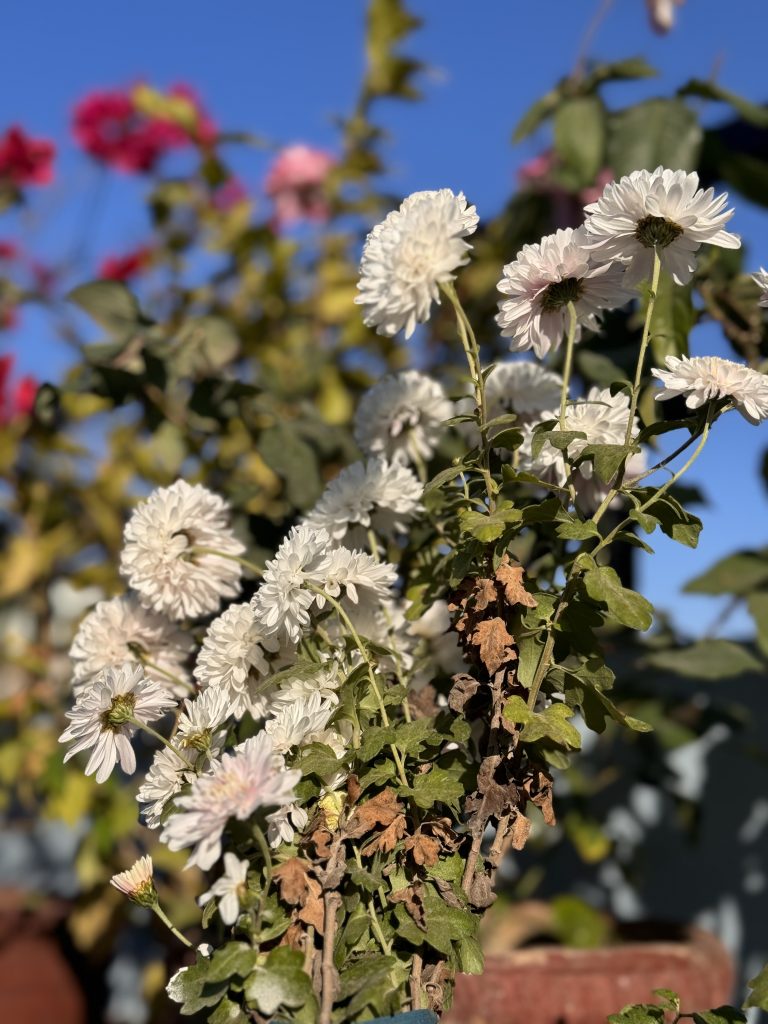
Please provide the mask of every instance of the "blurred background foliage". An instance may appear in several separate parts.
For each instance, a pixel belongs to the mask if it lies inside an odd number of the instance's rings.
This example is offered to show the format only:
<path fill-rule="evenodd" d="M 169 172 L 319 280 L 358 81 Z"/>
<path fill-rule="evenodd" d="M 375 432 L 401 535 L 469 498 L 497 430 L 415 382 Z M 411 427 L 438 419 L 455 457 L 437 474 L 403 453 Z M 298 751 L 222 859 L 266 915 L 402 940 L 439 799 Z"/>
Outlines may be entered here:
<path fill-rule="evenodd" d="M 197 880 L 176 870 L 180 862 L 138 826 L 133 781 L 115 776 L 99 787 L 75 765 L 63 766 L 57 741 L 71 690 L 67 648 L 84 609 L 121 589 L 116 570 L 125 515 L 137 498 L 182 476 L 224 494 L 257 562 L 269 554 L 295 517 L 314 503 L 327 480 L 357 455 L 349 424 L 359 394 L 383 373 L 415 363 L 441 377 L 455 396 L 465 388 L 451 314 L 443 308 L 408 347 L 364 329 L 354 298 L 360 247 L 366 231 L 402 198 L 382 192 L 382 131 L 376 124 L 382 101 L 417 102 L 425 64 L 411 56 L 409 36 L 418 23 L 401 0 L 370 0 L 367 17 L 365 71 L 355 105 L 338 119 L 338 145 L 305 179 L 275 170 L 267 219 L 226 164 L 230 147 L 267 145 L 255 135 L 218 132 L 198 104 L 183 94 L 138 87 L 129 95 L 133 119 L 163 121 L 195 153 L 195 169 L 185 176 L 164 176 L 160 161 L 140 170 L 153 230 L 145 248 L 102 266 L 101 279 L 76 286 L 65 305 L 50 296 L 43 273 L 21 282 L 12 252 L 0 253 L 0 312 L 8 323 L 25 303 L 45 307 L 76 358 L 63 380 L 14 381 L 8 359 L 0 369 L 0 648 L 4 665 L 0 687 L 0 798 L 7 858 L 16 856 L 18 884 L 34 901 L 53 893 L 75 900 L 67 925 L 73 945 L 95 976 L 107 970 L 108 987 L 141 993 L 158 1021 L 173 1013 L 162 998 L 164 935 L 149 936 L 145 912 L 126 906 L 106 881 L 147 849 L 164 878 L 164 903 L 178 926 L 194 930 Z M 508 898 L 556 895 L 556 937 L 582 945 L 606 940 L 606 918 L 572 895 L 579 892 L 597 907 L 640 913 L 626 893 L 643 891 L 643 844 L 613 827 L 638 787 L 655 793 L 656 825 L 695 838 L 707 790 L 685 792 L 674 769 L 674 754 L 721 728 L 744 745 L 753 772 L 767 774 L 758 723 L 728 690 L 712 690 L 713 680 L 742 676 L 754 684 L 768 657 L 768 550 L 741 550 L 691 583 L 693 591 L 728 595 L 755 617 L 757 645 L 736 645 L 714 634 L 689 645 L 661 618 L 654 634 L 638 647 L 620 633 L 613 639 L 621 706 L 655 725 L 650 736 L 607 728 L 564 776 L 558 829 L 539 836 L 505 873 Z M 549 136 L 550 146 L 524 168 L 519 185 L 501 210 L 480 222 L 471 263 L 460 275 L 458 288 L 489 361 L 507 357 L 493 320 L 500 269 L 525 244 L 582 218 L 581 210 L 613 176 L 659 165 L 698 171 L 704 185 L 719 184 L 760 206 L 768 206 L 768 107 L 731 94 L 710 80 L 682 82 L 676 93 L 617 108 L 608 99 L 613 83 L 653 78 L 653 69 L 636 57 L 612 63 L 582 62 L 510 128 L 517 142 L 536 130 Z M 688 288 L 663 287 L 655 316 L 654 358 L 685 351 L 690 328 L 707 319 L 719 323 L 736 357 L 760 368 L 768 353 L 768 332 L 740 252 L 712 249 Z M 628 377 L 643 318 L 642 300 L 633 310 L 610 314 L 609 344 L 584 340 L 576 352 L 583 387 Z M 35 203 L 23 180 L 6 169 L 0 194 L 7 207 Z M 645 422 L 681 414 L 670 402 L 660 412 L 648 391 L 639 406 Z M 144 1010 L 111 1000 L 108 1020 L 140 1020 Z M 284 231 L 289 219 L 317 222 L 312 230 Z M 449 437 L 439 455 L 447 466 L 455 450 Z M 629 579 L 633 567 L 628 557 L 617 567 Z M 723 118 L 712 127 L 711 103 Z M 620 888 L 625 903 L 605 894 Z"/>

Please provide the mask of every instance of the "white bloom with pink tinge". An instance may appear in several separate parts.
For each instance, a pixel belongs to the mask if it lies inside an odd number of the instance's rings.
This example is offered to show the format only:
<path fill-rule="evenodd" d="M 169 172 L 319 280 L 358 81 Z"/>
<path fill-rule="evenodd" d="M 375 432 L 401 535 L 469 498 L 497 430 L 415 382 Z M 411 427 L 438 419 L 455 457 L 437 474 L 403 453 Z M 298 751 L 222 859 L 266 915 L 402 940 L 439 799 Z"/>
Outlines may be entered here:
<path fill-rule="evenodd" d="M 327 220 L 330 214 L 330 207 L 323 187 L 329 173 L 337 163 L 337 159 L 327 152 L 301 144 L 295 144 L 281 150 L 270 167 L 265 183 L 265 192 L 275 202 L 275 220 L 279 226 L 305 219 L 317 221 Z"/>
<path fill-rule="evenodd" d="M 656 399 L 661 401 L 684 395 L 687 408 L 697 409 L 712 400 L 730 398 L 743 417 L 755 425 L 768 417 L 768 376 L 740 363 L 714 356 L 696 357 L 691 358 L 668 356 L 665 361 L 668 370 L 652 369 L 652 374 L 663 384 L 663 389 L 656 394 Z"/>

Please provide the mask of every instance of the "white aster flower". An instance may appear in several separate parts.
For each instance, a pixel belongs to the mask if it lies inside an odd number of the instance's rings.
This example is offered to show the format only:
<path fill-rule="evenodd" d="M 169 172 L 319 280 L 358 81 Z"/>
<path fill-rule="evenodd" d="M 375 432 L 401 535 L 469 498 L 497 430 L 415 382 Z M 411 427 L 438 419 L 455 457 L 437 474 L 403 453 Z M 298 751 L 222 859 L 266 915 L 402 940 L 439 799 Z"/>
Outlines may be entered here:
<path fill-rule="evenodd" d="M 758 372 L 743 364 L 713 356 L 691 358 L 668 356 L 665 361 L 668 370 L 652 369 L 652 374 L 662 382 L 664 388 L 655 395 L 656 399 L 661 401 L 683 395 L 688 408 L 697 409 L 712 400 L 730 398 L 743 417 L 755 425 L 768 417 L 768 376 Z"/>
<path fill-rule="evenodd" d="M 274 637 L 265 636 L 257 622 L 251 603 L 232 604 L 209 626 L 194 668 L 194 676 L 200 686 L 220 689 L 227 694 L 229 702 L 229 714 L 238 720 L 247 712 L 256 719 L 264 717 L 268 707 L 269 686 L 265 679 L 271 670 L 265 652 L 275 653 L 280 645 Z"/>
<path fill-rule="evenodd" d="M 143 906 L 154 906 L 158 899 L 153 879 L 153 864 L 151 856 L 144 856 L 135 862 L 130 869 L 114 875 L 110 880 L 110 884 L 136 903 Z"/>
<path fill-rule="evenodd" d="M 246 821 L 258 810 L 265 807 L 281 807 L 294 801 L 294 788 L 301 778 L 301 771 L 287 769 L 283 758 L 274 751 L 271 738 L 265 731 L 237 746 L 232 753 L 224 753 L 220 760 L 213 762 L 210 771 L 194 780 L 189 791 L 176 798 L 175 804 L 178 809 L 166 822 L 160 838 L 174 851 L 192 846 L 194 849 L 186 867 L 195 865 L 206 871 L 220 858 L 222 834 L 229 818 Z"/>
<path fill-rule="evenodd" d="M 270 695 L 270 708 L 275 712 L 281 705 L 304 699 L 314 694 L 318 694 L 323 701 L 328 701 L 334 705 L 338 705 L 339 701 L 338 691 L 342 681 L 339 669 L 335 662 L 331 661 L 321 666 L 316 666 L 310 674 L 296 672 L 296 676 L 285 678 Z"/>
<path fill-rule="evenodd" d="M 225 731 L 220 728 L 228 718 L 230 702 L 227 692 L 220 688 L 210 687 L 195 697 L 184 700 L 183 709 L 178 720 L 176 734 L 177 745 L 183 750 L 187 748 L 200 752 L 212 752 L 217 753 L 222 743 Z"/>
<path fill-rule="evenodd" d="M 136 768 L 136 759 L 130 740 L 136 730 L 133 719 L 147 724 L 160 718 L 176 704 L 165 688 L 145 678 L 141 665 L 129 662 L 117 668 L 108 668 L 93 682 L 78 694 L 73 708 L 65 714 L 71 723 L 61 736 L 59 742 L 75 742 L 64 757 L 64 763 L 81 750 L 93 748 L 85 770 L 86 775 L 96 773 L 96 782 L 105 782 L 118 760 L 125 774 L 132 774 Z"/>
<path fill-rule="evenodd" d="M 377 562 L 373 556 L 361 551 L 352 551 L 345 547 L 339 547 L 331 550 L 315 572 L 314 582 L 322 588 L 324 593 L 335 599 L 345 596 L 348 602 L 357 605 L 362 599 L 377 604 L 382 600 L 391 596 L 390 590 L 397 577 L 397 570 L 391 563 Z M 325 597 L 319 593 L 316 599 L 318 607 L 322 609 L 325 603 Z"/>
<path fill-rule="evenodd" d="M 584 229 L 565 228 L 543 238 L 540 243 L 524 246 L 514 261 L 503 268 L 503 276 L 496 288 L 507 297 L 499 300 L 499 312 L 496 317 L 502 336 L 511 338 L 510 347 L 513 351 L 533 350 L 541 359 L 553 348 L 558 348 L 569 324 L 568 303 L 573 302 L 577 316 L 577 340 L 583 325 L 592 330 L 597 329 L 599 312 L 622 306 L 633 297 L 624 284 L 624 270 L 621 265 L 597 261 L 587 247 L 588 240 Z"/>
<path fill-rule="evenodd" d="M 515 426 L 538 422 L 544 414 L 559 406 L 562 384 L 561 376 L 538 363 L 518 360 L 495 365 L 486 379 L 485 395 L 488 421 L 509 414 L 516 415 Z M 479 434 L 476 423 L 466 421 L 458 424 L 458 429 L 471 444 L 479 444 Z M 457 412 L 471 414 L 475 407 L 474 397 L 468 397 L 457 402 Z M 511 426 L 511 421 L 491 428 L 489 434 L 491 439 Z"/>
<path fill-rule="evenodd" d="M 430 459 L 445 428 L 445 422 L 454 415 L 454 407 L 439 383 L 416 370 L 409 370 L 384 377 L 362 397 L 357 409 L 354 422 L 354 437 L 361 449 L 368 455 L 382 455 L 390 460 L 404 462 L 417 462 Z"/>
<path fill-rule="evenodd" d="M 634 285 L 652 275 L 654 246 L 658 252 L 662 266 L 680 286 L 689 282 L 696 267 L 695 255 L 703 243 L 735 250 L 741 246 L 740 237 L 723 229 L 733 214 L 733 210 L 724 210 L 728 194 L 715 197 L 714 189 L 701 190 L 696 172 L 674 171 L 660 167 L 654 171 L 638 170 L 606 186 L 600 199 L 586 206 L 585 228 L 590 238 L 589 246 L 596 260 L 627 262 L 626 285 Z"/>
<path fill-rule="evenodd" d="M 761 290 L 761 294 L 757 304 L 763 307 L 768 307 L 768 271 L 761 267 L 759 271 L 752 275 L 752 279 L 758 286 Z"/>
<path fill-rule="evenodd" d="M 569 403 L 566 410 L 565 430 L 585 433 L 585 438 L 574 438 L 568 449 L 569 461 L 577 459 L 588 445 L 595 444 L 623 445 L 625 440 L 630 404 L 629 396 L 623 391 L 612 396 L 609 389 L 601 389 L 595 386 L 591 388 L 586 397 Z M 563 453 L 546 440 L 536 456 L 533 455 L 532 443 L 534 436 L 533 426 L 527 425 L 523 428 L 524 440 L 519 450 L 520 455 L 519 466 L 521 470 L 536 475 L 541 479 L 565 486 L 568 474 Z M 584 480 L 590 480 L 593 474 L 593 466 L 588 460 L 578 467 L 574 481 L 577 491 Z M 559 413 L 553 410 L 549 415 L 542 416 L 542 421 L 558 419 Z M 632 431 L 632 438 L 639 432 L 639 422 L 635 416 Z M 559 431 L 559 424 L 551 429 Z"/>
<path fill-rule="evenodd" d="M 188 679 L 185 662 L 194 645 L 191 637 L 180 630 L 166 618 L 142 606 L 135 595 L 127 594 L 99 602 L 83 619 L 73 640 L 69 654 L 74 663 L 73 680 L 75 689 L 94 680 L 105 668 L 118 666 L 130 661 L 142 662 L 146 677 L 162 685 L 177 696 L 183 696 L 189 689 L 173 682 L 168 676 L 175 676 L 184 681 Z"/>
<path fill-rule="evenodd" d="M 406 531 L 408 521 L 420 512 L 423 486 L 410 469 L 398 462 L 389 462 L 383 458 L 372 458 L 349 465 L 330 483 L 316 505 L 305 517 L 304 523 L 312 529 L 324 529 L 334 542 L 353 547 L 368 545 L 367 530 L 388 539 Z"/>
<path fill-rule="evenodd" d="M 293 527 L 281 544 L 272 560 L 267 561 L 262 582 L 251 602 L 256 620 L 265 635 L 283 635 L 296 645 L 310 623 L 309 610 L 315 601 L 316 593 L 306 585 L 316 580 L 318 567 L 323 563 L 330 546 L 330 539 L 325 530 L 314 530 L 304 524 Z"/>
<path fill-rule="evenodd" d="M 224 874 L 216 880 L 208 891 L 200 896 L 198 902 L 200 906 L 205 906 L 211 899 L 218 898 L 218 908 L 220 917 L 223 923 L 230 926 L 235 924 L 239 915 L 240 905 L 247 893 L 247 886 L 246 882 L 249 865 L 246 860 L 239 860 L 234 853 L 226 852 L 223 857 L 225 869 Z"/>
<path fill-rule="evenodd" d="M 664 34 L 670 31 L 674 25 L 675 19 L 675 8 L 682 5 L 685 0 L 646 0 L 651 25 L 655 31 Z"/>
<path fill-rule="evenodd" d="M 356 302 L 364 307 L 364 322 L 380 334 L 392 336 L 404 329 L 406 339 L 411 336 L 417 324 L 428 320 L 433 302 L 440 302 L 439 286 L 454 279 L 456 270 L 467 262 L 471 245 L 464 239 L 475 231 L 478 221 L 474 205 L 468 207 L 463 192 L 456 195 L 449 189 L 414 193 L 403 201 L 398 211 L 393 211 L 371 231 L 364 246 Z"/>
<path fill-rule="evenodd" d="M 190 766 L 190 762 L 194 764 L 201 756 L 192 751 L 188 752 L 186 761 L 168 747 L 162 747 L 155 754 L 144 781 L 137 793 L 136 799 L 142 806 L 142 816 L 147 827 L 151 829 L 158 828 L 162 823 L 163 813 L 168 803 L 181 789 L 184 784 L 190 783 L 197 777 L 195 772 Z"/>
<path fill-rule="evenodd" d="M 319 737 L 326 733 L 329 721 L 336 709 L 334 702 L 321 699 L 319 693 L 313 693 L 306 697 L 298 698 L 291 703 L 283 703 L 276 707 L 274 717 L 266 721 L 264 728 L 272 739 L 275 751 L 280 754 L 285 754 L 295 747 L 313 742 L 327 742 Z M 342 752 L 345 748 L 341 738 Z"/>
<path fill-rule="evenodd" d="M 244 546 L 235 537 L 229 524 L 229 508 L 222 498 L 199 485 L 192 486 L 178 479 L 171 487 L 158 489 L 136 508 L 124 530 L 124 547 L 121 554 L 120 573 L 137 592 L 143 604 L 174 619 L 207 615 L 218 610 L 221 599 L 235 597 L 239 591 L 242 569 L 236 558 L 244 553 Z"/>
<path fill-rule="evenodd" d="M 278 848 L 282 843 L 293 844 L 296 832 L 303 832 L 307 825 L 309 820 L 307 812 L 296 803 L 291 803 L 267 815 L 268 826 L 267 837 L 269 844 L 272 848 Z"/>

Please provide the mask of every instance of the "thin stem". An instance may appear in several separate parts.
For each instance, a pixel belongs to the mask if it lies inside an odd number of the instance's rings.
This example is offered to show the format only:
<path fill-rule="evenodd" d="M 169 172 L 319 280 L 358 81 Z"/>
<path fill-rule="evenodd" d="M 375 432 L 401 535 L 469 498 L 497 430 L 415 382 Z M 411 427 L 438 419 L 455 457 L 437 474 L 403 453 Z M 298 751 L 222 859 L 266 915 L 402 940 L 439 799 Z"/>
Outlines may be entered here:
<path fill-rule="evenodd" d="M 190 770 L 195 770 L 195 765 L 189 761 L 179 749 L 160 733 L 146 723 L 135 717 L 129 717 L 128 722 L 150 735 L 154 738 L 158 740 L 174 753 Z"/>
<path fill-rule="evenodd" d="M 215 556 L 236 562 L 247 568 L 258 576 L 263 576 L 264 572 L 263 567 L 259 566 L 247 559 L 233 554 L 222 552 L 216 549 L 198 546 L 194 546 L 189 549 L 191 554 L 206 554 Z"/>
<path fill-rule="evenodd" d="M 629 446 L 632 439 L 632 433 L 642 379 L 646 354 L 650 339 L 650 329 L 658 291 L 661 263 L 658 249 L 654 246 L 654 257 L 651 283 L 642 336 L 631 397 L 625 439 L 625 446 Z"/>
<path fill-rule="evenodd" d="M 382 931 L 374 905 L 373 900 L 369 898 L 366 905 L 371 924 L 372 929 L 385 955 L 390 955 L 392 946 L 387 940 Z M 361 855 L 357 845 L 352 843 L 353 852 L 357 865 L 362 870 L 363 868 Z"/>
<path fill-rule="evenodd" d="M 159 665 L 148 658 L 141 652 L 139 656 L 141 663 L 146 667 L 168 679 L 180 687 L 185 688 L 192 693 L 196 693 L 196 687 L 192 684 L 163 668 Z"/>
<path fill-rule="evenodd" d="M 261 930 L 261 924 L 267 896 L 272 883 L 273 873 L 273 866 L 271 854 L 268 844 L 262 830 L 258 825 L 253 825 L 253 836 L 260 850 L 264 863 L 264 868 L 265 880 L 260 892 L 259 901 L 257 912 L 257 927 Z"/>
<path fill-rule="evenodd" d="M 152 909 L 158 917 L 179 941 L 189 948 L 194 948 L 193 943 L 188 940 L 173 924 L 157 902 L 152 907 Z"/>
<path fill-rule="evenodd" d="M 490 468 L 490 448 L 487 423 L 488 422 L 486 397 L 479 346 L 471 324 L 462 306 L 452 281 L 441 285 L 442 290 L 452 304 L 456 317 L 459 336 L 463 346 L 475 393 L 476 416 L 481 437 L 481 472 L 485 482 L 489 511 L 493 512 L 495 508 L 494 486 Z"/>
<path fill-rule="evenodd" d="M 385 727 L 390 726 L 389 718 L 375 676 L 368 652 L 348 615 L 340 603 L 320 588 L 308 583 L 308 587 L 324 598 L 333 607 L 352 638 L 366 666 L 371 687 L 377 701 L 382 721 Z M 409 787 L 402 757 L 396 745 L 392 744 L 390 746 L 401 783 L 406 787 Z"/>
<path fill-rule="evenodd" d="M 573 354 L 577 324 L 577 315 L 574 303 L 571 300 L 568 304 L 569 322 L 567 336 L 561 393 L 559 420 L 560 431 L 566 431 L 566 414 L 573 360 Z"/>

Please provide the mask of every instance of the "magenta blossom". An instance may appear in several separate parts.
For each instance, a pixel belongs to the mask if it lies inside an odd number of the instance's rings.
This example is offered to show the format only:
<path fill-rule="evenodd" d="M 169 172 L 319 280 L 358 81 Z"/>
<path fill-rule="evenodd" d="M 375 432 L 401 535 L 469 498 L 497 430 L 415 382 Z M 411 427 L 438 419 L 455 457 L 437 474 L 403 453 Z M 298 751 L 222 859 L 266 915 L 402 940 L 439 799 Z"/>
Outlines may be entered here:
<path fill-rule="evenodd" d="M 270 167 L 265 183 L 266 194 L 274 200 L 275 210 L 274 219 L 277 227 L 304 219 L 321 222 L 327 220 L 330 215 L 330 207 L 324 185 L 328 175 L 338 161 L 330 153 L 301 144 L 294 144 L 281 150 Z"/>

